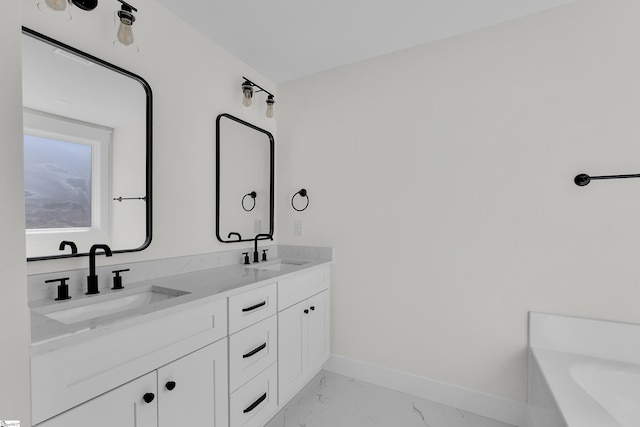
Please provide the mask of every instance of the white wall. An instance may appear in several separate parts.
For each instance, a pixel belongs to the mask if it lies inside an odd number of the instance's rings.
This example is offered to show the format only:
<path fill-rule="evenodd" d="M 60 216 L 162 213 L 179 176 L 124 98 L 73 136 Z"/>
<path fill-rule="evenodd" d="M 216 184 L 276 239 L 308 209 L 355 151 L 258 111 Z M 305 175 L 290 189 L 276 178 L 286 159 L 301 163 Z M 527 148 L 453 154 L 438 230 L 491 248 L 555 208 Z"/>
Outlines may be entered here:
<path fill-rule="evenodd" d="M 526 363 L 526 313 L 530 310 L 640 322 L 640 248 L 640 181 L 595 182 L 583 189 L 572 184 L 576 173 L 605 174 L 640 173 L 640 3 L 630 0 L 583 0 L 567 6 L 469 34 L 336 69 L 279 86 L 278 206 L 280 243 L 335 246 L 336 258 L 332 304 L 332 351 L 337 354 L 515 400 L 525 399 Z M 292 194 L 304 186 L 312 199 L 308 211 L 299 214 L 289 207 Z M 304 220 L 304 236 L 293 236 L 294 220 Z"/>
<path fill-rule="evenodd" d="M 2 57 L 0 69 L 0 140 L 0 196 L 2 207 L 0 211 L 0 234 L 2 241 L 0 248 L 0 269 L 2 276 L 0 307 L 0 419 L 20 420 L 26 425 L 30 425 L 29 410 L 28 345 L 29 336 L 27 307 L 25 245 L 24 238 L 24 195 L 23 186 L 21 90 L 20 43 L 20 26 L 21 4 L 19 0 L 3 1 L 3 12 L 0 16 L 0 50 Z"/>
<path fill-rule="evenodd" d="M 173 15 L 153 0 L 137 0 L 132 4 L 139 9 L 133 29 L 140 52 L 136 56 L 116 49 L 113 44 L 116 29 L 114 15 L 120 4 L 114 2 L 100 2 L 98 8 L 90 13 L 73 8 L 73 19 L 67 22 L 54 19 L 38 10 L 34 0 L 22 0 L 24 25 L 142 76 L 151 86 L 154 98 L 153 131 L 153 187 L 153 239 L 149 249 L 138 253 L 118 255 L 111 258 L 99 257 L 98 265 L 112 264 L 237 249 L 238 245 L 225 245 L 218 242 L 215 235 L 215 119 L 219 113 L 229 113 L 275 133 L 276 121 L 264 118 L 263 99 L 258 95 L 259 105 L 250 110 L 242 107 L 240 87 L 243 75 L 274 92 L 274 84 Z M 62 261 L 42 261 L 28 264 L 29 274 L 77 268 L 88 268 L 87 258 Z"/>

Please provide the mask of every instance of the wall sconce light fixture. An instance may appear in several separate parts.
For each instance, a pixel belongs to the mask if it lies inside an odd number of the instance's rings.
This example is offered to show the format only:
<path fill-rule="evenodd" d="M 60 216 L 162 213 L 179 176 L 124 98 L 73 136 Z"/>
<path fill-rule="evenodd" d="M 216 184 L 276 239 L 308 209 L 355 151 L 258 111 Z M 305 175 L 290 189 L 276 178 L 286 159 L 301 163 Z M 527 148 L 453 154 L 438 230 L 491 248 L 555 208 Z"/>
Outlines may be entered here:
<path fill-rule="evenodd" d="M 306 210 L 309 205 L 309 199 L 308 195 L 307 190 L 303 188 L 294 194 L 291 200 L 291 204 L 294 210 L 298 211 L 299 212 Z M 300 209 L 297 208 L 294 203 L 294 200 L 297 195 L 306 198 L 306 202 L 305 206 Z"/>
<path fill-rule="evenodd" d="M 260 86 L 243 76 L 244 81 L 241 87 L 243 95 L 243 104 L 246 108 L 252 105 L 252 99 L 254 92 L 254 87 L 259 88 L 254 93 L 263 92 L 268 94 L 266 102 L 267 106 L 266 113 L 266 117 L 273 118 L 274 114 L 274 109 L 275 99 L 274 95 Z"/>
<path fill-rule="evenodd" d="M 137 12 L 137 9 L 129 4 L 122 0 L 117 0 L 122 3 L 121 10 L 117 11 L 117 15 L 120 20 L 120 22 L 117 33 L 117 38 L 119 42 L 126 46 L 130 46 L 134 41 L 132 26 L 135 21 L 135 17 L 133 14 L 134 11 Z"/>
<path fill-rule="evenodd" d="M 245 194 L 242 200 L 242 206 L 244 210 L 248 212 L 252 211 L 255 207 L 256 205 L 256 201 L 257 193 L 254 191 L 253 191 L 249 193 Z M 248 196 L 249 197 L 252 199 L 253 199 L 253 204 L 251 208 L 249 209 L 248 210 L 245 206 L 245 200 Z"/>

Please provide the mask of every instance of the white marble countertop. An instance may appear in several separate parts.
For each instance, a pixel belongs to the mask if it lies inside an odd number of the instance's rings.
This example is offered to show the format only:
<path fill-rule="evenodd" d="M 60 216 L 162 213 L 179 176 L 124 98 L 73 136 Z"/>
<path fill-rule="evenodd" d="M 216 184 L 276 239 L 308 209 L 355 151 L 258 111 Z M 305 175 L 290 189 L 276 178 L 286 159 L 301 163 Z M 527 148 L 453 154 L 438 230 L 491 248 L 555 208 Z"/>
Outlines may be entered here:
<path fill-rule="evenodd" d="M 96 295 L 74 295 L 70 301 L 56 301 L 50 299 L 31 301 L 29 305 L 31 309 L 31 357 L 71 345 L 80 343 L 89 339 L 168 315 L 262 286 L 291 274 L 329 264 L 332 260 L 322 259 L 295 259 L 306 263 L 299 265 L 289 264 L 283 265 L 280 271 L 262 269 L 255 265 L 247 266 L 240 264 L 231 265 L 153 279 L 129 284 L 121 291 L 103 291 Z M 47 317 L 44 313 L 89 304 L 88 300 L 100 301 L 118 297 L 119 292 L 135 292 L 135 289 L 152 286 L 170 289 L 188 293 L 176 297 L 118 313 L 68 324 Z M 259 265 L 265 268 L 280 260 L 275 259 Z"/>

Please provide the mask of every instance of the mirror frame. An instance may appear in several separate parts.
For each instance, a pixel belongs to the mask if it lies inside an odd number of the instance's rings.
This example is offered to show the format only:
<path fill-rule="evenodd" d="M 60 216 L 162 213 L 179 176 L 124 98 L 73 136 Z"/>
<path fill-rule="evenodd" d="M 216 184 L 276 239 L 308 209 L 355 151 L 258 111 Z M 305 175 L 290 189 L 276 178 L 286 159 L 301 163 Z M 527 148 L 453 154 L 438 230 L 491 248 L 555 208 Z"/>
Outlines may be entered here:
<path fill-rule="evenodd" d="M 112 249 L 112 254 L 135 252 L 144 250 L 150 245 L 152 238 L 152 91 L 148 83 L 141 77 L 124 69 L 44 35 L 29 28 L 22 26 L 22 33 L 53 46 L 70 52 L 89 61 L 93 62 L 112 71 L 119 73 L 140 83 L 146 94 L 146 165 L 146 171 L 145 175 L 146 179 L 146 193 L 145 197 L 146 207 L 146 238 L 142 245 L 136 248 L 130 249 Z M 36 261 L 58 259 L 72 258 L 88 256 L 88 251 L 83 253 L 54 255 L 31 257 L 27 257 L 27 261 Z"/>
<path fill-rule="evenodd" d="M 254 241 L 255 237 L 250 239 L 224 240 L 220 234 L 220 153 L 221 136 L 220 133 L 220 122 L 222 118 L 226 118 L 248 127 L 264 134 L 268 137 L 270 148 L 270 181 L 269 185 L 270 193 L 269 216 L 269 230 L 268 234 L 273 238 L 274 228 L 274 186 L 275 144 L 273 135 L 270 132 L 229 114 L 224 113 L 217 116 L 216 123 L 216 235 L 218 240 L 223 243 L 233 243 Z"/>

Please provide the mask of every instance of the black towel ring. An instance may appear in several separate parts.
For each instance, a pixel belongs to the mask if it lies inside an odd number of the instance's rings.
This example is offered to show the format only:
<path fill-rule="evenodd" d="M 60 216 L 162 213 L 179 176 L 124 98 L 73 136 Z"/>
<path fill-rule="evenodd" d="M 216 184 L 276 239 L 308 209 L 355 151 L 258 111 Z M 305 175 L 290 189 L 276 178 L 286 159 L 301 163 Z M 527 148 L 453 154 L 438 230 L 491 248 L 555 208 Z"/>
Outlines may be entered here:
<path fill-rule="evenodd" d="M 299 212 L 306 210 L 309 205 L 309 198 L 307 192 L 307 190 L 303 188 L 299 191 L 295 193 L 294 194 L 291 200 L 291 204 L 294 210 L 298 211 Z M 305 206 L 301 209 L 296 208 L 294 204 L 294 200 L 297 194 L 298 195 L 299 195 L 306 198 L 306 202 Z"/>
<path fill-rule="evenodd" d="M 257 193 L 254 191 L 253 191 L 249 193 L 245 194 L 242 200 L 242 206 L 244 210 L 248 212 L 252 211 L 255 208 L 256 202 L 255 198 L 256 200 Z M 248 210 L 245 206 L 245 200 L 247 196 L 250 196 L 253 200 L 253 206 L 249 209 Z"/>

